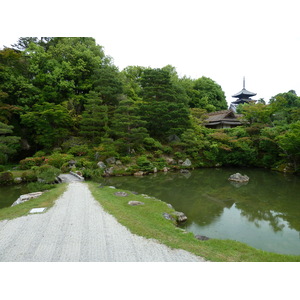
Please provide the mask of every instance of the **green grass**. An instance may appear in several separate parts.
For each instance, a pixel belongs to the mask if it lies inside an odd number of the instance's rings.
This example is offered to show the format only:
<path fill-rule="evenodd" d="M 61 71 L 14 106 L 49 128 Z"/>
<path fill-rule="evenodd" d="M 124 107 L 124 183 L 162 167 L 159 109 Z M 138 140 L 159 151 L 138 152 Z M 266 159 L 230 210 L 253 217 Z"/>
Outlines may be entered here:
<path fill-rule="evenodd" d="M 67 184 L 60 184 L 55 187 L 55 188 L 50 190 L 43 194 L 39 197 L 25 202 L 12 207 L 8 207 L 0 209 L 0 221 L 6 219 L 11 219 L 27 215 L 32 208 L 38 208 L 45 207 L 49 208 L 53 206 L 55 202 L 64 191 L 66 190 Z"/>
<path fill-rule="evenodd" d="M 164 212 L 171 213 L 175 211 L 168 207 L 166 203 L 158 200 L 145 198 L 141 195 L 135 195 L 128 192 L 128 197 L 123 197 L 115 196 L 114 193 L 122 190 L 112 189 L 108 187 L 99 188 L 97 183 L 89 182 L 89 187 L 94 197 L 102 206 L 107 212 L 115 216 L 118 221 L 129 229 L 133 233 L 148 238 L 152 238 L 172 248 L 183 249 L 209 260 L 219 262 L 296 262 L 300 261 L 300 256 L 286 255 L 271 253 L 253 248 L 243 243 L 231 240 L 224 240 L 212 239 L 205 241 L 200 241 L 196 239 L 192 233 L 189 233 L 175 226 L 173 222 L 165 219 L 162 215 Z M 141 201 L 146 205 L 134 206 L 127 205 L 130 200 Z"/>

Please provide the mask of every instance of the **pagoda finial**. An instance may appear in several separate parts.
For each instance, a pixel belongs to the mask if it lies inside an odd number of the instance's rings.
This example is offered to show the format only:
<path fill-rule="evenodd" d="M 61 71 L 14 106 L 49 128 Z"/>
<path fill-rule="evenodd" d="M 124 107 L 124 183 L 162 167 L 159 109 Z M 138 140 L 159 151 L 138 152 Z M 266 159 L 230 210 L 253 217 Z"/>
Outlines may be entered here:
<path fill-rule="evenodd" d="M 243 78 L 243 89 L 245 89 L 245 75 Z"/>

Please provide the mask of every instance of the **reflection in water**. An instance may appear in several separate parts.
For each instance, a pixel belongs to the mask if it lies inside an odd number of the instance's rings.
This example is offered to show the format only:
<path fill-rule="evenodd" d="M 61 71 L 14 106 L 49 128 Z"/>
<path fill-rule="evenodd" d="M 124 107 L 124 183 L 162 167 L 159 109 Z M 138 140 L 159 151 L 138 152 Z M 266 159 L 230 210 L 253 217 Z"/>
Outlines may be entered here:
<path fill-rule="evenodd" d="M 173 205 L 177 211 L 183 211 L 189 219 L 183 226 L 189 231 L 214 238 L 230 239 L 239 240 L 255 247 L 269 251 L 290 254 L 300 254 L 299 234 L 300 230 L 300 178 L 295 176 L 287 177 L 281 174 L 259 169 L 202 169 L 193 171 L 189 174 L 173 173 L 163 173 L 142 177 L 114 177 L 106 179 L 106 184 L 151 195 Z M 228 177 L 237 172 L 249 175 L 250 181 L 245 184 L 237 184 L 228 181 Z"/>
<path fill-rule="evenodd" d="M 17 184 L 19 185 L 4 186 L 0 186 L 0 209 L 5 207 L 9 207 L 18 199 L 20 195 L 28 193 L 28 190 L 26 185 L 24 184 Z"/>

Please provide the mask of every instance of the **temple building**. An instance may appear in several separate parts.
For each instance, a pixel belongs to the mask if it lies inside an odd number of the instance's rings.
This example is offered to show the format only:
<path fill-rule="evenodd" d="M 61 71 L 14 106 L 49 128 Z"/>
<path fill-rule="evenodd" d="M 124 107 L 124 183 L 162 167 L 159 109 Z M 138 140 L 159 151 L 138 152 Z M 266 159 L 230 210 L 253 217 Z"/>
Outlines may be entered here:
<path fill-rule="evenodd" d="M 249 103 L 252 102 L 256 102 L 256 100 L 251 100 L 253 99 L 249 98 L 256 95 L 256 93 L 251 92 L 245 89 L 245 78 L 244 76 L 243 83 L 243 89 L 239 92 L 232 96 L 233 97 L 238 99 L 232 102 L 231 101 L 230 109 L 236 112 L 236 109 L 239 104 Z"/>
<path fill-rule="evenodd" d="M 242 124 L 239 119 L 242 115 L 238 114 L 236 114 L 233 110 L 229 109 L 229 110 L 218 111 L 206 114 L 205 126 L 208 128 L 217 129 L 227 128 L 231 128 L 242 125 Z"/>
<path fill-rule="evenodd" d="M 231 128 L 242 125 L 241 119 L 242 115 L 236 113 L 236 109 L 239 104 L 249 103 L 257 101 L 249 98 L 256 95 L 256 94 L 245 89 L 245 76 L 243 82 L 243 89 L 231 97 L 238 98 L 230 104 L 229 110 L 223 110 L 205 114 L 206 117 L 204 125 L 208 128 L 217 129 L 227 128 Z"/>

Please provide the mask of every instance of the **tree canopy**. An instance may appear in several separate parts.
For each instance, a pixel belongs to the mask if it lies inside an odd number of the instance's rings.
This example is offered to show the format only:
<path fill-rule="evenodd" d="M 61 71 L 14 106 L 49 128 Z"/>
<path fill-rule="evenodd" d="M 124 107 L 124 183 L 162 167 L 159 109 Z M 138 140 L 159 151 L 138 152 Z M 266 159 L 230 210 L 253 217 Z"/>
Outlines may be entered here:
<path fill-rule="evenodd" d="M 89 37 L 23 37 L 10 47 L 0 50 L 0 149 L 2 161 L 15 160 L 42 150 L 50 153 L 55 149 L 88 155 L 89 159 L 112 153 L 120 157 L 130 155 L 142 155 L 148 151 L 155 151 L 155 155 L 171 154 L 179 159 L 189 156 L 200 166 L 231 165 L 247 165 L 277 168 L 281 165 L 291 164 L 295 171 L 299 170 L 299 147 L 298 143 L 300 111 L 300 97 L 292 90 L 278 94 L 271 98 L 268 104 L 260 100 L 256 103 L 242 105 L 238 109 L 243 115 L 243 126 L 231 129 L 209 129 L 204 126 L 206 113 L 227 109 L 227 102 L 221 86 L 212 79 L 204 76 L 194 79 L 185 76 L 179 77 L 175 67 L 170 65 L 160 68 L 153 68 L 141 66 L 128 66 L 121 71 L 114 65 L 112 58 L 105 54 L 102 46 L 98 45 L 94 39 Z M 144 157 L 144 163 L 149 161 Z"/>

